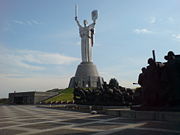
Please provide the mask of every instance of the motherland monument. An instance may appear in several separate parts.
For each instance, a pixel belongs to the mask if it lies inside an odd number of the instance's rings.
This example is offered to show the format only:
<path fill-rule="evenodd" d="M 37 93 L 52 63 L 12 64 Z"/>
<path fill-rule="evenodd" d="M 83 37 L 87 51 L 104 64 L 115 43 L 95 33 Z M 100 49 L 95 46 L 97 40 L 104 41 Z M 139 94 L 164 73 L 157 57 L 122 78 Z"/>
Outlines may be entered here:
<path fill-rule="evenodd" d="M 75 20 L 79 28 L 79 32 L 81 39 L 81 54 L 82 62 L 79 64 L 74 77 L 71 78 L 69 85 L 70 88 L 80 87 L 83 88 L 91 88 L 102 87 L 103 82 L 104 82 L 102 77 L 99 76 L 96 66 L 93 64 L 92 57 L 92 49 L 94 42 L 94 32 L 96 21 L 98 16 L 98 12 L 97 10 L 93 10 L 91 16 L 92 14 L 92 17 L 93 23 L 89 25 L 88 24 L 87 20 L 83 20 L 84 26 L 81 25 L 78 19 L 78 10 L 76 5 L 75 8 Z"/>

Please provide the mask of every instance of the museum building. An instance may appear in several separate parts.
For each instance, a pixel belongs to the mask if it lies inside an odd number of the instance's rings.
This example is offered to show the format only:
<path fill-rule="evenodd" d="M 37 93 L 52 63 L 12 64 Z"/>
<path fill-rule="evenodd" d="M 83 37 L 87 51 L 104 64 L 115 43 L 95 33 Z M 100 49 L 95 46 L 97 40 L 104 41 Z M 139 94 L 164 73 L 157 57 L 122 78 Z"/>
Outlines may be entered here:
<path fill-rule="evenodd" d="M 9 93 L 9 103 L 12 104 L 37 104 L 45 100 L 58 94 L 58 92 L 43 92 L 35 91 L 31 91 L 29 92 L 19 92 Z"/>

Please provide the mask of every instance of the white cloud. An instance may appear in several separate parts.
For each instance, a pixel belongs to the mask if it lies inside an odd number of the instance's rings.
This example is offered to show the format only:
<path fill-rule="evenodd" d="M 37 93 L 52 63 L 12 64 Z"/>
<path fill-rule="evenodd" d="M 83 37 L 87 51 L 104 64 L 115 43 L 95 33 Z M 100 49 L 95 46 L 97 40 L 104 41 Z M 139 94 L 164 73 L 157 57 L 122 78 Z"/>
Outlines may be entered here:
<path fill-rule="evenodd" d="M 26 24 L 31 25 L 32 25 L 32 22 L 30 21 L 26 21 Z"/>
<path fill-rule="evenodd" d="M 10 73 L 11 69 L 15 70 L 14 69 L 21 70 L 21 68 L 29 70 L 43 70 L 44 68 L 40 66 L 31 65 L 26 63 L 26 61 L 23 56 L 18 53 L 15 51 L 2 47 L 0 47 L 0 72 L 7 71 L 7 72 L 9 71 Z"/>
<path fill-rule="evenodd" d="M 157 20 L 156 17 L 150 17 L 149 22 L 149 23 L 153 24 L 156 23 Z"/>
<path fill-rule="evenodd" d="M 45 68 L 41 66 L 34 66 L 30 64 L 27 64 L 23 62 L 23 59 L 19 61 L 18 59 L 15 64 L 21 67 L 25 68 L 29 70 L 44 70 Z"/>
<path fill-rule="evenodd" d="M 176 41 L 180 42 L 180 34 L 172 34 L 173 39 Z"/>
<path fill-rule="evenodd" d="M 153 32 L 145 28 L 141 28 L 143 29 L 135 29 L 134 32 L 138 34 L 149 34 Z"/>
<path fill-rule="evenodd" d="M 18 50 L 17 52 L 21 54 L 24 58 L 25 61 L 33 63 L 42 64 L 71 64 L 72 62 L 79 61 L 79 58 L 72 57 L 68 56 L 64 56 L 64 55 L 57 53 L 50 53 L 38 51 L 28 50 Z"/>
<path fill-rule="evenodd" d="M 0 77 L 1 79 L 4 78 L 24 78 L 26 76 L 24 74 L 20 73 L 0 73 Z"/>
<path fill-rule="evenodd" d="M 13 22 L 20 25 L 35 25 L 42 24 L 38 21 L 33 19 L 31 20 L 23 20 L 25 21 L 21 20 L 14 20 L 11 22 Z"/>
<path fill-rule="evenodd" d="M 15 91 L 19 92 L 20 91 L 30 91 L 34 90 L 43 91 L 48 90 L 54 88 L 63 88 L 68 87 L 68 85 L 70 78 L 72 74 L 71 73 L 67 73 L 65 68 L 69 67 L 64 65 L 71 64 L 70 66 L 74 65 L 72 63 L 81 60 L 78 58 L 66 56 L 58 53 L 51 53 L 39 51 L 29 50 L 14 50 L 0 45 L 0 97 L 7 97 L 8 93 Z M 52 65 L 49 69 L 49 65 Z M 61 69 L 61 72 L 57 71 Z M 55 72 L 56 74 L 53 73 Z"/>
<path fill-rule="evenodd" d="M 35 24 L 42 24 L 36 20 L 32 19 L 31 22 Z"/>
<path fill-rule="evenodd" d="M 21 68 L 28 70 L 44 70 L 45 68 L 44 64 L 49 65 L 53 65 L 51 64 L 58 65 L 70 64 L 74 62 L 79 61 L 79 58 L 72 57 L 61 55 L 63 54 L 55 53 L 49 53 L 40 51 L 28 50 L 14 50 L 6 48 L 2 46 L 0 46 L 0 72 L 4 71 L 5 70 L 7 71 L 12 69 L 13 70 L 17 69 L 18 71 L 22 69 Z"/>
<path fill-rule="evenodd" d="M 168 17 L 168 21 L 171 23 L 174 23 L 175 19 L 172 17 Z"/>
<path fill-rule="evenodd" d="M 22 25 L 22 24 L 26 24 L 22 21 L 18 20 L 13 20 L 14 23 Z"/>

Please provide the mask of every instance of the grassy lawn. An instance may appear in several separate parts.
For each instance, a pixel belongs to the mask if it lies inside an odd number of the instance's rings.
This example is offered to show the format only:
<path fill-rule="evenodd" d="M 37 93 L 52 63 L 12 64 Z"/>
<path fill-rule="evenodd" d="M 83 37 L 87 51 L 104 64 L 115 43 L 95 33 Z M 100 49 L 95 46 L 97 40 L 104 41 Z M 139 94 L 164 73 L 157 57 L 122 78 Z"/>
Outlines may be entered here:
<path fill-rule="evenodd" d="M 63 102 L 65 101 L 70 102 L 74 101 L 73 100 L 73 88 L 67 88 L 61 91 L 60 92 L 58 95 L 46 100 L 45 103 L 56 102 L 64 101 Z"/>

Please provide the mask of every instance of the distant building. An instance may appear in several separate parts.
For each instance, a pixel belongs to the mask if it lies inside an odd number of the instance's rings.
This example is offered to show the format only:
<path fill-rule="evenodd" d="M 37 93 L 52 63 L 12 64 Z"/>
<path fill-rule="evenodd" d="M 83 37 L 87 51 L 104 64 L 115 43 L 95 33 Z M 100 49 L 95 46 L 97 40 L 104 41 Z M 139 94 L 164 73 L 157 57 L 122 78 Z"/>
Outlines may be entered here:
<path fill-rule="evenodd" d="M 29 92 L 21 92 L 9 93 L 9 103 L 12 104 L 35 104 L 39 103 L 44 100 L 49 98 L 58 94 L 58 92 L 41 92 L 35 91 L 31 91 Z"/>

